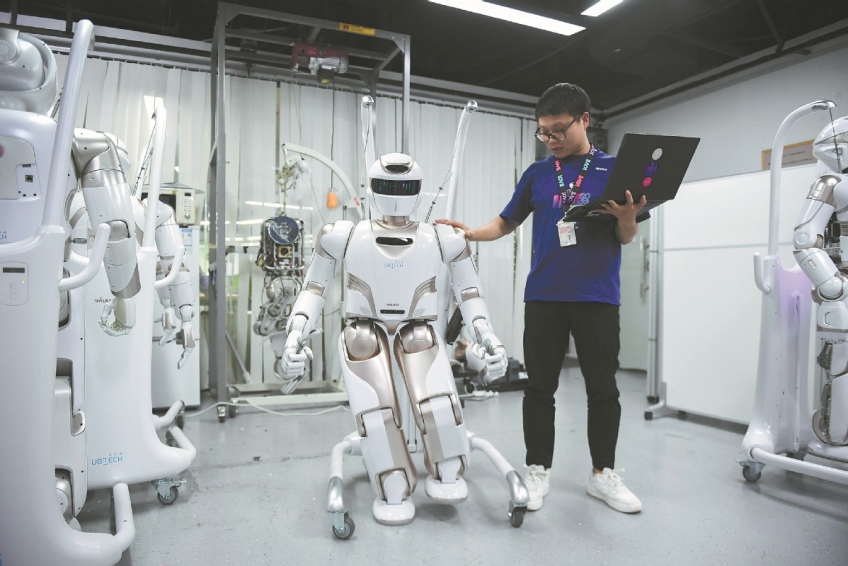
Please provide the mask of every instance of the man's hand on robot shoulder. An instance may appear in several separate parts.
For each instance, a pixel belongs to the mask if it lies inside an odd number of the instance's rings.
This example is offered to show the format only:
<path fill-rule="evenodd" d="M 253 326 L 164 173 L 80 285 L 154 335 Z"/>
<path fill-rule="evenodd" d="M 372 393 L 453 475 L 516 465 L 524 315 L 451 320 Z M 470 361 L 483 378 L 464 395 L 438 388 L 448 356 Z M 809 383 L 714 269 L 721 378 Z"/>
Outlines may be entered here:
<path fill-rule="evenodd" d="M 310 348 L 304 345 L 302 334 L 300 331 L 292 331 L 287 338 L 281 362 L 281 369 L 285 375 L 293 377 L 299 376 L 305 373 L 307 360 L 313 359 L 313 354 Z"/>
<path fill-rule="evenodd" d="M 444 219 L 438 219 L 434 221 L 437 224 L 442 224 L 449 225 L 455 228 L 457 228 L 463 231 L 466 238 L 470 241 L 474 238 L 472 238 L 473 231 L 466 225 L 457 221 Z"/>
<path fill-rule="evenodd" d="M 506 349 L 498 338 L 492 333 L 487 333 L 482 336 L 482 344 L 484 348 L 483 360 L 486 364 L 487 370 L 486 382 L 490 382 L 504 376 L 506 372 L 508 364 L 508 359 Z"/>

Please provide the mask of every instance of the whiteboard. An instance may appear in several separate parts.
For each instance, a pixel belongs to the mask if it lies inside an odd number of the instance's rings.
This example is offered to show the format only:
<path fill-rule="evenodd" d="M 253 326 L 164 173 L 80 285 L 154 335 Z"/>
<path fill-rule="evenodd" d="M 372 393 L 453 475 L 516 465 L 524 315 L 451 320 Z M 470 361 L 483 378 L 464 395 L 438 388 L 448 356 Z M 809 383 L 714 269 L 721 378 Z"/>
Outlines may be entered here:
<path fill-rule="evenodd" d="M 768 237 L 769 171 L 753 173 L 683 184 L 676 199 L 663 205 L 662 256 L 661 292 L 662 302 L 659 335 L 660 378 L 666 383 L 666 404 L 671 408 L 747 425 L 753 409 L 759 345 L 761 294 L 754 284 L 753 253 L 766 254 Z M 781 263 L 787 268 L 795 267 L 791 239 L 796 217 L 816 175 L 816 167 L 812 165 L 783 170 L 779 215 Z"/>

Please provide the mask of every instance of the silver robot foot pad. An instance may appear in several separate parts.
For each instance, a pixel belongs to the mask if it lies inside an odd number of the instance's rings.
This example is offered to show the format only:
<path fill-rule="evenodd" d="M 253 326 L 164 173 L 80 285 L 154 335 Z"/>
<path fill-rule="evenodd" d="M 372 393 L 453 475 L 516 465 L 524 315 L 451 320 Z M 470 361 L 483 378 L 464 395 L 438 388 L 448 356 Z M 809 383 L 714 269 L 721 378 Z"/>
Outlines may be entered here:
<path fill-rule="evenodd" d="M 409 524 L 414 518 L 415 514 L 415 508 L 412 502 L 405 500 L 398 505 L 390 505 L 380 499 L 375 499 L 372 508 L 373 515 L 377 523 L 389 526 L 397 526 Z"/>
<path fill-rule="evenodd" d="M 468 486 L 463 478 L 457 478 L 456 483 L 444 483 L 440 482 L 431 476 L 427 476 L 425 484 L 425 493 L 432 499 L 437 502 L 445 504 L 457 504 L 466 500 L 468 496 Z"/>

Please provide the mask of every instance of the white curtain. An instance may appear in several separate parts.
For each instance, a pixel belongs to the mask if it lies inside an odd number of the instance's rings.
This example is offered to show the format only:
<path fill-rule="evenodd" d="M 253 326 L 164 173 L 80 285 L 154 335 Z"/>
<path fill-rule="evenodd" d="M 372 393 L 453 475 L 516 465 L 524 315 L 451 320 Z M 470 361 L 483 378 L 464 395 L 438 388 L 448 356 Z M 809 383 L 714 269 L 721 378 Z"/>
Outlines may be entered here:
<path fill-rule="evenodd" d="M 275 215 L 279 209 L 266 205 L 280 202 L 275 173 L 285 160 L 279 145 L 287 142 L 305 146 L 330 158 L 348 175 L 358 193 L 364 196 L 365 169 L 358 94 L 330 89 L 227 76 L 226 85 L 227 179 L 227 239 L 237 252 L 232 255 L 230 329 L 255 381 L 274 380 L 270 370 L 274 359 L 268 344 L 252 333 L 253 314 L 258 312 L 264 275 L 254 264 L 263 219 Z M 120 62 L 91 59 L 87 62 L 76 126 L 111 132 L 123 139 L 134 161 L 152 134 L 149 115 L 156 103 L 168 109 L 168 132 L 163 182 L 175 181 L 206 191 L 211 128 L 210 79 L 207 73 Z M 494 218 L 510 199 L 517 179 L 533 158 L 533 121 L 488 113 L 483 108 L 471 117 L 457 197 L 456 219 L 474 228 Z M 512 237 L 472 246 L 497 333 L 513 356 L 520 359 L 524 282 L 529 264 L 529 222 Z M 423 221 L 435 198 L 430 222 L 445 215 L 449 171 L 461 108 L 414 102 L 410 106 L 409 151 L 425 171 L 424 196 L 415 219 Z M 311 254 L 313 238 L 323 224 L 342 219 L 349 197 L 329 169 L 311 159 L 312 182 L 288 214 L 304 221 L 307 260 Z M 313 379 L 339 377 L 335 343 L 341 327 L 341 281 L 330 290 L 324 316 L 325 333 L 312 341 L 317 359 L 313 366 Z M 376 103 L 376 147 L 379 154 L 401 150 L 402 106 L 399 99 L 378 96 Z M 332 188 L 338 193 L 338 208 L 327 209 L 327 192 Z M 61 81 L 68 57 L 58 55 Z"/>

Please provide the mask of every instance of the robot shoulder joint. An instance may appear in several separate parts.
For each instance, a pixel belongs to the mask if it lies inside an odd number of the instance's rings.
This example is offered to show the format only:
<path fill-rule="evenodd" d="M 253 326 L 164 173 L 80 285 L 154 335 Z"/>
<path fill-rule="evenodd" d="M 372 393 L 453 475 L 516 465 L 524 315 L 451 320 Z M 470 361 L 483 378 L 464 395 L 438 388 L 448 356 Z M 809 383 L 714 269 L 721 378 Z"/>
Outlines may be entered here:
<path fill-rule="evenodd" d="M 462 231 L 451 226 L 443 224 L 436 224 L 435 228 L 444 263 L 459 261 L 471 256 L 470 247 Z"/>
<path fill-rule="evenodd" d="M 339 260 L 343 258 L 349 240 L 353 232 L 354 224 L 350 221 L 343 220 L 324 225 L 316 237 L 315 252 L 319 255 L 325 258 Z"/>

